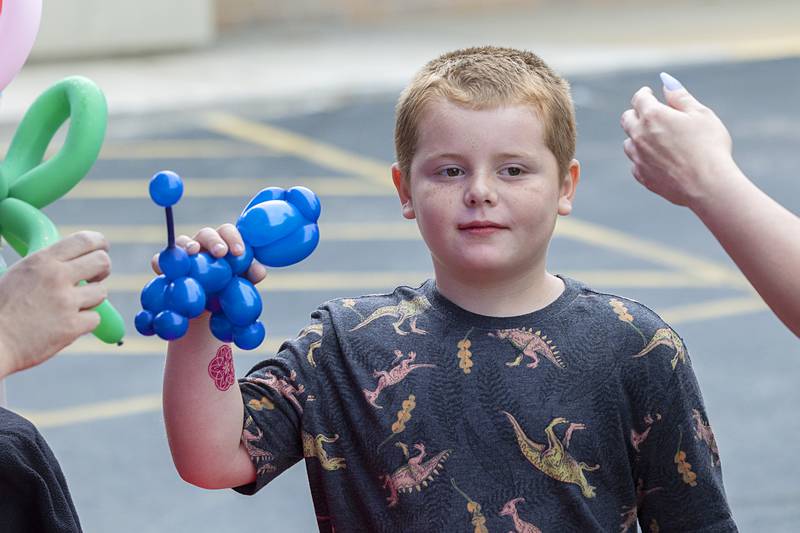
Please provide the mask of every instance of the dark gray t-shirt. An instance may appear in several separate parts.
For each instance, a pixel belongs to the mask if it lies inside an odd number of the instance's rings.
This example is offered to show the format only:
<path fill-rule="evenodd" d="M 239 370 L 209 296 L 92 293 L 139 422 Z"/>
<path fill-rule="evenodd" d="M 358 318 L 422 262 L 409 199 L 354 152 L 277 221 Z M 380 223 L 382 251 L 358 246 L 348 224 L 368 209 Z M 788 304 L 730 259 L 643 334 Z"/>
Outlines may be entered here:
<path fill-rule="evenodd" d="M 243 438 L 259 473 L 255 484 L 237 489 L 251 494 L 301 459 L 305 461 L 320 530 L 342 532 L 635 531 L 637 519 L 643 531 L 736 531 L 724 494 L 718 451 L 686 349 L 680 337 L 652 311 L 633 301 L 591 290 L 565 277 L 565 292 L 546 308 L 524 316 L 505 318 L 485 317 L 465 311 L 443 297 L 430 280 L 418 288 L 400 287 L 390 294 L 329 301 L 312 314 L 312 322 L 293 340 L 285 343 L 275 357 L 258 364 L 240 383 L 246 408 Z"/>

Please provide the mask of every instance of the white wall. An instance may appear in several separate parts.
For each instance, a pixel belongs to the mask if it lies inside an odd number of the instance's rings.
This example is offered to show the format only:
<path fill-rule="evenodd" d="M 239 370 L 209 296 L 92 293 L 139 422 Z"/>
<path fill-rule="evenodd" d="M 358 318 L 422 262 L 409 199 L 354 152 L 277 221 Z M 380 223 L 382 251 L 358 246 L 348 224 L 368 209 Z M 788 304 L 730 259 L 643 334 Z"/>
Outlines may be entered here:
<path fill-rule="evenodd" d="M 43 0 L 42 23 L 31 58 L 48 59 L 100 56 L 195 47 L 204 45 L 213 41 L 216 31 L 214 0 Z"/>

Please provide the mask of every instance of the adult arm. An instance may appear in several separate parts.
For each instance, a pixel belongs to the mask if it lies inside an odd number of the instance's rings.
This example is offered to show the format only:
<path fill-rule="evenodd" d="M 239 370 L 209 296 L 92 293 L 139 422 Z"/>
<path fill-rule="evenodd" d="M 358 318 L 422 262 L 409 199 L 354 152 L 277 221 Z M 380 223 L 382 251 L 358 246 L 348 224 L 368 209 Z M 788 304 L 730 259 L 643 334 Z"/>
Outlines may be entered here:
<path fill-rule="evenodd" d="M 244 413 L 242 396 L 235 379 L 231 347 L 213 337 L 209 330 L 209 314 L 205 313 L 191 322 L 185 337 L 169 343 L 163 386 L 163 405 L 165 425 L 172 457 L 180 476 L 189 483 L 205 488 L 230 488 L 254 482 L 256 475 L 255 468 L 241 439 Z M 236 247 L 242 245 L 241 237 L 233 225 L 227 224 L 216 230 L 205 228 L 196 235 L 194 240 L 181 236 L 176 241 L 191 253 L 197 253 L 203 247 L 216 257 L 223 257 L 230 247 L 237 256 L 242 252 Z M 254 263 L 249 275 L 253 282 L 261 281 L 265 274 L 263 266 Z"/>
<path fill-rule="evenodd" d="M 70 344 L 78 337 L 95 329 L 100 321 L 99 315 L 91 309 L 106 299 L 107 291 L 101 282 L 110 274 L 111 264 L 107 251 L 108 245 L 103 235 L 97 232 L 83 231 L 72 235 L 15 263 L 0 279 L 0 378 L 42 363 Z M 89 281 L 84 285 L 77 285 L 82 280 Z"/>
<path fill-rule="evenodd" d="M 624 151 L 633 163 L 633 176 L 649 189 L 675 204 L 689 207 L 709 229 L 769 306 L 791 331 L 800 337 L 800 276 L 796 276 L 800 263 L 800 219 L 759 189 L 739 168 L 733 159 L 731 138 L 723 123 L 713 112 L 698 101 L 673 78 L 666 76 L 664 91 L 667 105 L 660 103 L 648 87 L 641 88 L 632 98 L 632 107 L 623 114 L 621 124 L 628 136 L 624 143 Z"/>

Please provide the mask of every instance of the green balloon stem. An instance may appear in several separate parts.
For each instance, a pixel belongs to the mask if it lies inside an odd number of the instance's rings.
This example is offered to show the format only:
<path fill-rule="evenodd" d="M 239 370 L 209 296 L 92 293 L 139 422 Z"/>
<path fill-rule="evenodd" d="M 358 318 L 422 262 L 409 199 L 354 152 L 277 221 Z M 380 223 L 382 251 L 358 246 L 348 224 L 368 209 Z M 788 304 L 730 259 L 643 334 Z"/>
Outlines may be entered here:
<path fill-rule="evenodd" d="M 107 124 L 107 109 L 104 95 L 96 85 L 88 79 L 76 76 L 64 79 L 46 90 L 32 105 L 23 118 L 12 140 L 5 159 L 0 165 L 0 234 L 20 256 L 26 256 L 58 241 L 60 237 L 54 223 L 39 210 L 61 197 L 74 187 L 89 171 L 100 153 Z M 107 343 L 121 345 L 125 332 L 124 322 L 120 313 L 105 299 L 95 310 L 102 320 L 93 333 L 99 339 Z M 55 134 L 69 118 L 70 123 L 63 146 L 51 159 L 44 161 L 45 153 Z M 0 276 L 6 270 L 0 266 Z"/>

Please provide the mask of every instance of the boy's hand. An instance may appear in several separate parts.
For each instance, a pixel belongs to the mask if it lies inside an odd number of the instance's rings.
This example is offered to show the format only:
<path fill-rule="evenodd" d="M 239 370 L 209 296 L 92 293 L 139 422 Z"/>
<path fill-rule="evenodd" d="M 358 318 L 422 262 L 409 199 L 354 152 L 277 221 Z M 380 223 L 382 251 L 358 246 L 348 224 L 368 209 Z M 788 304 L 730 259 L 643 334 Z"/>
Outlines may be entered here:
<path fill-rule="evenodd" d="M 233 224 L 228 223 L 222 225 L 215 230 L 209 227 L 203 228 L 192 238 L 182 234 L 176 238 L 176 245 L 185 249 L 189 255 L 194 255 L 204 250 L 217 258 L 224 257 L 230 250 L 233 255 L 238 256 L 244 254 L 244 244 L 240 233 Z M 255 285 L 262 281 L 266 276 L 266 268 L 254 259 L 247 273 L 247 279 Z M 158 265 L 158 253 L 151 259 L 151 265 L 155 273 L 162 274 Z"/>
<path fill-rule="evenodd" d="M 714 193 L 715 188 L 727 185 L 725 180 L 738 175 L 738 170 L 732 156 L 732 141 L 727 129 L 714 112 L 700 103 L 672 77 L 661 75 L 665 83 L 664 92 L 667 106 L 658 101 L 649 87 L 643 87 L 631 98 L 632 109 L 628 109 L 621 117 L 621 125 L 628 137 L 624 142 L 624 152 L 633 163 L 632 172 L 635 178 L 649 189 L 676 204 L 693 208 Z"/>
<path fill-rule="evenodd" d="M 108 244 L 103 235 L 92 231 L 81 231 L 65 238 L 46 248 L 25 257 L 12 266 L 0 279 L 0 377 L 40 364 L 74 341 L 78 337 L 95 329 L 100 321 L 99 315 L 92 310 L 107 297 L 107 289 L 100 282 L 110 274 L 111 261 L 107 252 Z M 77 285 L 82 280 L 89 282 L 84 285 Z"/>

